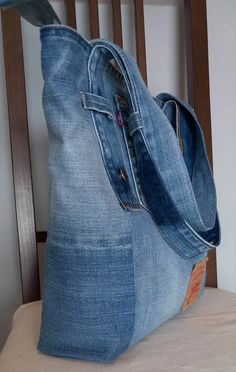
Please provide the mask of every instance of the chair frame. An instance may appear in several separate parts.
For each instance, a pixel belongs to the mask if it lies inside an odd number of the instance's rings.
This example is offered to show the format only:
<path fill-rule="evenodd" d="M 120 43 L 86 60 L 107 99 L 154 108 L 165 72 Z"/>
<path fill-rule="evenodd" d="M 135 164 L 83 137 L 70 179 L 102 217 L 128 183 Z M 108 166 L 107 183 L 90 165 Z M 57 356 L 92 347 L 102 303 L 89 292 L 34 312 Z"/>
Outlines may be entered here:
<path fill-rule="evenodd" d="M 9 119 L 10 140 L 12 159 L 16 216 L 18 235 L 18 247 L 19 251 L 23 304 L 40 299 L 40 289 L 37 244 L 46 241 L 47 233 L 43 231 L 37 232 L 36 230 L 32 180 L 29 139 L 27 107 L 21 25 L 20 18 L 13 9 L 8 9 L 1 12 L 6 83 Z M 205 137 L 209 159 L 212 167 L 212 146 L 210 101 L 208 55 L 207 19 L 206 0 L 184 0 L 186 35 L 187 66 L 188 98 L 189 102 L 194 105 L 197 115 L 202 126 Z M 137 61 L 145 83 L 147 81 L 147 76 L 144 19 L 144 7 L 143 0 L 134 0 L 136 35 Z M 121 0 L 112 0 L 113 12 L 113 24 L 114 42 L 122 47 L 123 43 L 121 15 Z M 90 9 L 91 38 L 99 38 L 99 23 L 98 0 L 88 0 Z M 207 286 L 217 287 L 216 254 L 215 249 L 210 251 L 207 272 Z M 75 0 L 66 0 L 67 24 L 72 27 L 77 28 L 76 17 Z"/>

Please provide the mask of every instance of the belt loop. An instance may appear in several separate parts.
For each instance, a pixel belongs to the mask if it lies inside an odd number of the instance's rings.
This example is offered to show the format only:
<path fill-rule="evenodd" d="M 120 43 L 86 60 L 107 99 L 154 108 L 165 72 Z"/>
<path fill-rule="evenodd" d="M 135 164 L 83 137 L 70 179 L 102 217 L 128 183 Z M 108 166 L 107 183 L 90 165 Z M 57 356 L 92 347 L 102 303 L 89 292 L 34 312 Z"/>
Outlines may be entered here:
<path fill-rule="evenodd" d="M 129 116 L 128 121 L 128 128 L 130 136 L 134 136 L 133 135 L 137 130 L 142 129 L 143 125 L 142 124 L 142 120 L 138 112 L 134 112 Z"/>
<path fill-rule="evenodd" d="M 104 97 L 94 94 L 86 92 L 80 92 L 81 94 L 82 105 L 84 109 L 92 110 L 103 113 L 107 114 L 110 119 L 113 119 L 114 116 L 112 107 L 108 99 Z"/>

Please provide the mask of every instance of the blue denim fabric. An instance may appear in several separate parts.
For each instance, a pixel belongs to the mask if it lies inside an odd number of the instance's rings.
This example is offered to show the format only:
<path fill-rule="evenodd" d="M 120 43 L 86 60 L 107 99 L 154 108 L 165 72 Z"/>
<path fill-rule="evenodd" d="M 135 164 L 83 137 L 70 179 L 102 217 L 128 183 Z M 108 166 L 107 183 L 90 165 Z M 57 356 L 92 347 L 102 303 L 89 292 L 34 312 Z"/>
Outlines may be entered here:
<path fill-rule="evenodd" d="M 53 8 L 50 4 L 48 0 L 39 0 L 41 1 L 35 0 L 0 0 L 0 7 L 9 8 L 15 8 L 17 12 L 29 22 L 36 26 L 42 26 L 48 24 L 59 24 L 61 23 L 55 12 Z"/>
<path fill-rule="evenodd" d="M 193 265 L 206 257 L 208 250 L 219 244 L 219 227 L 216 206 L 216 196 L 214 183 L 206 154 L 202 132 L 193 109 L 186 103 L 168 94 L 161 94 L 153 99 L 143 81 L 133 58 L 111 42 L 99 39 L 89 42 L 81 37 L 75 30 L 63 25 L 41 26 L 43 89 L 43 106 L 48 127 L 50 192 L 49 221 L 46 252 L 42 320 L 38 350 L 48 354 L 107 363 L 112 362 L 122 353 L 180 311 L 186 294 Z M 120 73 L 110 62 L 114 57 L 120 67 Z M 181 153 L 181 140 L 184 148 Z"/>
<path fill-rule="evenodd" d="M 215 185 L 207 157 L 202 130 L 192 107 L 185 102 L 165 92 L 153 98 L 144 83 L 133 58 L 111 42 L 99 39 L 88 42 L 73 29 L 60 25 L 60 21 L 47 0 L 0 0 L 0 6 L 13 7 L 32 24 L 41 26 L 43 88 L 43 105 L 48 127 L 50 196 L 48 236 L 46 250 L 42 318 L 38 350 L 47 354 L 110 363 L 161 324 L 180 312 L 185 298 L 193 266 L 206 257 L 208 250 L 218 245 L 220 241 L 220 230 L 217 212 Z M 120 72 L 110 63 L 113 58 L 119 66 Z M 199 294 L 204 292 L 206 274 Z"/>

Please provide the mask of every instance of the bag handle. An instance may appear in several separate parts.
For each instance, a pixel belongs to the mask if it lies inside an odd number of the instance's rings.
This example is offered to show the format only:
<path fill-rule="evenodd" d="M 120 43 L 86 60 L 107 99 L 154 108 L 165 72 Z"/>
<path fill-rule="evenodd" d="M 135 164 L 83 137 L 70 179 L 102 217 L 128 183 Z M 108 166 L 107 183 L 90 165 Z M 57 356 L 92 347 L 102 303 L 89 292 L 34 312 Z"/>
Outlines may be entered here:
<path fill-rule="evenodd" d="M 191 258 L 199 254 L 206 252 L 210 249 L 215 248 L 220 242 L 220 229 L 218 216 L 216 212 L 214 227 L 203 232 L 198 232 L 184 219 L 168 191 L 161 175 L 153 160 L 147 145 L 145 147 L 145 140 L 141 131 L 137 130 L 134 140 L 136 149 L 139 149 L 136 152 L 140 178 L 140 182 L 148 205 L 151 211 L 153 217 L 160 231 L 165 239 L 169 244 L 173 248 L 182 256 L 186 258 Z"/>
<path fill-rule="evenodd" d="M 220 227 L 215 203 L 215 209 L 212 213 L 214 220 L 213 226 L 209 227 L 205 225 L 201 218 L 201 214 L 196 205 L 196 213 L 191 215 L 188 223 L 170 194 L 166 184 L 158 167 L 152 156 L 149 146 L 143 132 L 143 122 L 142 113 L 140 112 L 139 97 L 136 86 L 137 74 L 139 75 L 138 88 L 147 90 L 140 73 L 134 60 L 120 48 L 112 42 L 99 39 L 91 41 L 95 48 L 104 48 L 111 52 L 118 63 L 120 67 L 124 77 L 132 104 L 132 112 L 129 119 L 130 133 L 133 137 L 136 154 L 141 186 L 145 195 L 146 201 L 150 210 L 154 220 L 163 236 L 170 246 L 185 258 L 191 258 L 212 249 L 220 243 Z M 188 193 L 188 199 L 191 195 L 194 197 L 193 191 Z M 188 200 L 189 203 L 195 205 L 196 201 Z M 204 146 L 204 141 L 201 137 L 201 146 Z M 213 187 L 212 191 L 214 192 L 214 182 L 210 185 Z M 201 227 L 197 232 L 196 228 L 198 225 Z M 192 187 L 190 183 L 185 188 Z M 211 173 L 208 173 L 210 178 L 212 177 Z M 134 74 L 136 79 L 134 82 Z M 210 168 L 206 171 L 210 172 Z M 176 171 L 178 172 L 178 165 Z M 188 106 L 185 107 L 189 110 Z"/>
<path fill-rule="evenodd" d="M 128 54 L 122 49 L 118 46 L 112 42 L 107 40 L 101 39 L 94 39 L 89 42 L 94 46 L 93 51 L 97 48 L 104 48 L 113 55 L 115 59 L 118 63 L 122 71 L 131 100 L 133 112 L 135 112 L 141 116 L 139 109 L 138 95 L 136 87 L 134 83 L 134 75 L 140 75 L 140 82 L 143 82 L 143 88 L 147 89 L 144 83 L 139 70 L 135 61 L 132 56 Z M 90 58 L 92 60 L 92 54 Z"/>
<path fill-rule="evenodd" d="M 10 8 L 14 8 L 19 14 L 29 22 L 34 25 L 39 27 L 50 24 L 62 24 L 58 17 L 48 0 L 0 0 L 0 7 Z"/>

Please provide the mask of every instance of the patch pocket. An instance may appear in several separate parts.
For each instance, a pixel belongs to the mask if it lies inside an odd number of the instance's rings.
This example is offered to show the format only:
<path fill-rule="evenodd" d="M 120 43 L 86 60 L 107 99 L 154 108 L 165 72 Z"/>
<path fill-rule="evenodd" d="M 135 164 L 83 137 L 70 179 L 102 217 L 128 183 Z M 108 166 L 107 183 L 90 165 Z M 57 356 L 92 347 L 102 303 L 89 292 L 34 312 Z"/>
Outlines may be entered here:
<path fill-rule="evenodd" d="M 134 321 L 134 308 L 135 304 L 134 291 L 133 256 L 131 243 L 101 247 L 63 248 L 50 241 L 47 244 L 46 257 L 44 299 L 41 332 L 38 350 L 52 352 L 69 357 L 83 358 L 101 361 L 112 361 L 127 348 L 133 333 Z"/>

